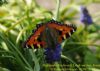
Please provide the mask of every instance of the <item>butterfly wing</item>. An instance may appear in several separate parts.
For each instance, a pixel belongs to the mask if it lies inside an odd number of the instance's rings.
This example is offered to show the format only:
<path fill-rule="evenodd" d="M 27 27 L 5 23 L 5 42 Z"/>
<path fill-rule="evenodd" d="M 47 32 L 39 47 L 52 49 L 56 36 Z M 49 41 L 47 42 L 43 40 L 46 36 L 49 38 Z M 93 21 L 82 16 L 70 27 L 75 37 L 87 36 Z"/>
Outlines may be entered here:
<path fill-rule="evenodd" d="M 28 38 L 29 39 L 25 41 L 24 46 L 24 47 L 29 46 L 27 47 L 31 48 L 31 46 L 35 46 L 33 47 L 36 48 L 43 47 L 45 44 L 45 42 L 41 40 L 41 36 L 40 38 L 42 32 L 44 31 L 45 27 L 45 25 L 41 25 L 39 24 L 38 23 L 37 28 L 36 30 L 33 30 L 33 34 Z"/>
<path fill-rule="evenodd" d="M 59 34 L 57 35 L 59 35 L 58 38 L 58 42 L 60 43 L 64 40 L 72 35 L 76 30 L 76 29 L 75 25 L 70 24 L 72 25 L 62 24 L 61 23 L 54 20 L 50 20 L 52 21 L 48 22 L 48 26 L 51 28 L 53 28 L 57 30 Z"/>
<path fill-rule="evenodd" d="M 76 32 L 76 27 L 73 25 L 61 24 L 61 23 L 54 20 L 50 20 L 49 22 L 45 23 L 45 25 L 37 25 L 37 29 L 36 30 L 32 30 L 34 31 L 32 35 L 30 36 L 26 42 L 25 41 L 24 47 L 28 46 L 29 47 L 33 45 L 35 47 L 33 48 L 46 47 L 53 45 L 52 44 L 56 45 L 56 43 L 60 43 L 67 38 L 71 36 L 71 33 L 72 35 L 75 30 Z"/>

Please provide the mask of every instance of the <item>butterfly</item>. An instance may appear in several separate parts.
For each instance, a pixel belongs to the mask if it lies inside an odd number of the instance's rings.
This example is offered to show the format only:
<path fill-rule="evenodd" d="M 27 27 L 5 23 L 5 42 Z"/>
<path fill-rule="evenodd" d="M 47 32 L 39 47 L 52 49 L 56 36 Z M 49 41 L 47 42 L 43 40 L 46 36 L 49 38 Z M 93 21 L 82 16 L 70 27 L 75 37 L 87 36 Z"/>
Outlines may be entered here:
<path fill-rule="evenodd" d="M 32 35 L 30 35 L 30 37 L 25 41 L 24 46 L 24 47 L 28 46 L 26 47 L 31 48 L 31 46 L 35 46 L 33 47 L 36 48 L 44 47 L 44 48 L 49 46 L 50 47 L 55 47 L 57 43 L 58 44 L 61 44 L 64 40 L 72 35 L 76 30 L 76 26 L 72 24 L 68 25 L 69 24 L 63 24 L 60 22 L 56 21 L 52 19 L 52 20 L 49 21 L 45 23 L 41 23 L 36 25 L 36 29 L 34 29 Z"/>

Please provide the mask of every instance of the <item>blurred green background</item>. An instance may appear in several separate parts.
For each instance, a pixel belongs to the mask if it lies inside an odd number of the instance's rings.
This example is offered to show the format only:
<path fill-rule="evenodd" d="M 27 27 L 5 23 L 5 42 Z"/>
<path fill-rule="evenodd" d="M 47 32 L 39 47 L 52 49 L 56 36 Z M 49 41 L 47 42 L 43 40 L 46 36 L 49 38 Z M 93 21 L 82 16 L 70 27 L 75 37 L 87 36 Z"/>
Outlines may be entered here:
<path fill-rule="evenodd" d="M 100 1 L 98 0 L 61 0 L 59 7 L 58 5 L 58 1 L 60 0 L 0 0 L 0 71 L 49 71 L 50 68 L 49 67 L 45 68 L 44 69 L 43 64 L 45 64 L 43 57 L 44 56 L 42 47 L 36 50 L 30 49 L 26 49 L 22 47 L 22 43 L 32 34 L 32 30 L 35 29 L 37 23 L 44 22 L 53 18 L 58 18 L 58 21 L 60 21 L 67 24 L 75 24 L 77 27 L 77 31 L 69 38 L 62 43 L 62 49 L 61 62 L 58 63 L 58 65 L 64 64 L 74 64 L 74 67 L 70 66 L 67 68 L 72 68 L 72 69 L 76 68 L 78 69 L 77 71 L 100 71 Z M 94 23 L 88 26 L 86 31 L 85 26 L 84 24 L 80 22 L 80 6 L 86 6 L 94 22 Z M 61 71 L 62 68 L 58 67 L 60 70 L 58 71 Z M 82 66 L 82 65 L 87 65 L 83 67 Z M 76 70 L 69 70 L 71 71 L 75 71 Z M 81 66 L 78 65 L 80 64 Z M 59 12 L 58 10 L 59 8 Z"/>

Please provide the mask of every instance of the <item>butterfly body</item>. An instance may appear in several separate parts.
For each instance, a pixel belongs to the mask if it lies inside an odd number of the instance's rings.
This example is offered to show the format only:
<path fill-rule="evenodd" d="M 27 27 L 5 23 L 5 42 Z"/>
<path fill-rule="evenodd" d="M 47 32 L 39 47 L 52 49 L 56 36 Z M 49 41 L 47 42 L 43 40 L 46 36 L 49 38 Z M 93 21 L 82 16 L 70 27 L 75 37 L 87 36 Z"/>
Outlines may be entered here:
<path fill-rule="evenodd" d="M 57 44 L 59 44 L 64 40 L 70 36 L 71 36 L 71 35 L 75 30 L 76 32 L 76 27 L 74 25 L 60 24 L 61 23 L 54 20 L 50 20 L 50 21 L 44 24 L 39 24 L 37 25 L 37 29 L 32 31 L 34 32 L 33 33 L 28 39 L 27 41 L 26 39 L 25 46 L 31 47 L 29 46 L 32 46 L 33 44 L 34 48 L 45 47 L 49 47 L 47 46 L 52 47 L 56 47 Z"/>

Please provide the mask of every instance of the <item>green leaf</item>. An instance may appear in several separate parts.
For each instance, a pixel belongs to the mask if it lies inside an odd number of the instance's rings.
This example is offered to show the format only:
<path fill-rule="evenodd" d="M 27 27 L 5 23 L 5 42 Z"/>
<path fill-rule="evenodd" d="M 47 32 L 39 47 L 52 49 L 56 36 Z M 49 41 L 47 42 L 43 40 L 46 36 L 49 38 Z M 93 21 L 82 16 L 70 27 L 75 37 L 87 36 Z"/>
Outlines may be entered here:
<path fill-rule="evenodd" d="M 86 51 L 84 60 L 86 61 L 83 63 L 88 64 L 98 64 L 99 63 L 96 57 L 92 52 L 88 51 Z"/>
<path fill-rule="evenodd" d="M 0 67 L 0 71 L 10 71 L 10 70 L 6 68 Z"/>

